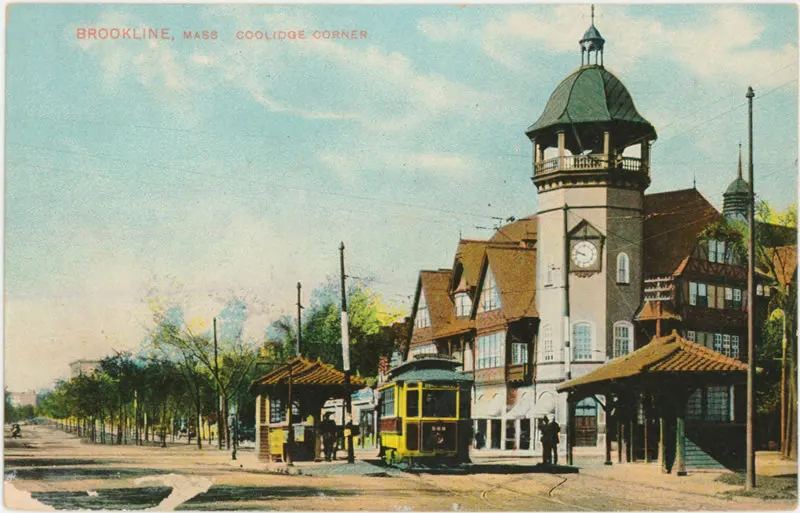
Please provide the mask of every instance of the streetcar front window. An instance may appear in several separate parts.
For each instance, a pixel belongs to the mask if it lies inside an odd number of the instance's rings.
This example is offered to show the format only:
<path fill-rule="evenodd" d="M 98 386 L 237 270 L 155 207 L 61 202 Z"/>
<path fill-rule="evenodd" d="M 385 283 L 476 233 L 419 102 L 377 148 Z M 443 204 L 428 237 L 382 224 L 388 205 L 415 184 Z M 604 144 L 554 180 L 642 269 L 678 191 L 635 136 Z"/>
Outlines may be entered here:
<path fill-rule="evenodd" d="M 455 390 L 423 390 L 423 417 L 432 417 L 455 418 L 457 409 L 457 394 Z"/>

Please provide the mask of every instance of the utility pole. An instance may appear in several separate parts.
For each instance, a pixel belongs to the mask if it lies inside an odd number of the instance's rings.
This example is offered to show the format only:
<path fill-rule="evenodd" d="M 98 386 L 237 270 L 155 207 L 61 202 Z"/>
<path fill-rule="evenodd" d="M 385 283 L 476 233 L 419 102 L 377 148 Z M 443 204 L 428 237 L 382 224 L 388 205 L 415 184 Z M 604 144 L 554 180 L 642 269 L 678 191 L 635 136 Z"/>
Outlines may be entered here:
<path fill-rule="evenodd" d="M 753 99 L 755 95 L 752 87 L 748 87 L 746 95 L 748 102 L 748 129 L 749 149 L 748 181 L 749 191 L 748 218 L 749 228 L 748 251 L 748 356 L 747 383 L 746 459 L 746 474 L 745 489 L 750 490 L 756 487 L 755 453 L 754 440 L 754 425 L 755 407 L 754 403 L 755 337 L 754 313 L 755 309 L 754 277 L 755 269 L 755 234 L 756 228 L 753 165 Z"/>
<path fill-rule="evenodd" d="M 350 385 L 349 337 L 349 329 L 346 294 L 345 280 L 344 251 L 345 247 L 342 241 L 340 247 L 341 300 L 342 298 L 341 313 L 342 343 L 343 355 L 343 365 L 345 385 L 345 411 L 350 414 L 351 419 L 349 430 L 347 426 L 346 418 L 342 419 L 345 423 L 345 427 L 348 431 L 347 440 L 347 463 L 354 463 L 354 454 L 352 428 L 352 411 Z"/>
<path fill-rule="evenodd" d="M 223 449 L 222 441 L 223 423 L 224 422 L 221 415 L 221 400 L 219 386 L 218 352 L 217 327 L 216 316 L 213 320 L 214 348 L 214 366 L 216 397 L 217 413 L 218 447 L 219 451 Z"/>
<path fill-rule="evenodd" d="M 303 308 L 301 304 L 301 284 L 299 281 L 297 284 L 297 349 L 296 356 L 300 357 L 302 353 L 301 348 L 301 342 L 302 338 L 301 331 L 301 309 Z"/>
<path fill-rule="evenodd" d="M 291 364 L 288 368 L 289 373 L 288 378 L 287 405 L 287 418 L 288 422 L 287 431 L 287 445 L 286 466 L 293 466 L 294 436 L 294 429 L 292 415 L 292 385 L 293 377 Z"/>

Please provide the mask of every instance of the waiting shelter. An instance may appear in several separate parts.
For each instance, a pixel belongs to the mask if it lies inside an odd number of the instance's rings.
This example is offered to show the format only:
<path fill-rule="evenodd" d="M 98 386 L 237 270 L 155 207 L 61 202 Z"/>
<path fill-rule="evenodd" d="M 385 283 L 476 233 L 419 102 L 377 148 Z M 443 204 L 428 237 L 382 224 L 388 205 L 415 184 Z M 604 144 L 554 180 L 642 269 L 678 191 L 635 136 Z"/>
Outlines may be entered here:
<path fill-rule="evenodd" d="M 675 468 L 678 475 L 685 475 L 688 468 L 743 468 L 745 461 L 745 432 L 743 398 L 733 398 L 733 385 L 746 381 L 747 364 L 687 340 L 674 331 L 670 335 L 655 338 L 645 346 L 627 355 L 613 360 L 589 373 L 561 384 L 557 391 L 568 393 L 567 463 L 572 465 L 575 436 L 575 412 L 577 403 L 588 397 L 594 397 L 609 417 L 605 451 L 606 464 L 611 465 L 611 439 L 616 437 L 618 462 L 659 460 L 663 472 L 670 472 Z"/>
<path fill-rule="evenodd" d="M 294 446 L 291 455 L 293 460 L 319 460 L 321 451 L 321 438 L 319 434 L 322 407 L 328 399 L 346 398 L 344 373 L 319 360 L 310 361 L 300 355 L 253 381 L 249 389 L 250 393 L 256 395 L 256 444 L 259 459 L 272 461 L 287 460 L 289 447 Z M 350 384 L 354 389 L 363 387 L 366 383 L 359 377 L 351 375 Z"/>

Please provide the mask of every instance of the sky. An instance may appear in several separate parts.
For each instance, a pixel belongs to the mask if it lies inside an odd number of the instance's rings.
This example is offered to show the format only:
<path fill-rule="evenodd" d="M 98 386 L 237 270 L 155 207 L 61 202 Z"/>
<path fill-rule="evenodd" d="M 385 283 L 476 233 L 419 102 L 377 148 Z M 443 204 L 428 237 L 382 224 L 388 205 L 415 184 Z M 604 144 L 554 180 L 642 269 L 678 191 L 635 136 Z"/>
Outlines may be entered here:
<path fill-rule="evenodd" d="M 14 4 L 7 11 L 5 147 L 5 385 L 13 391 L 46 387 L 68 374 L 68 362 L 137 347 L 152 326 L 151 301 L 179 298 L 190 318 L 210 320 L 234 296 L 248 304 L 246 336 L 258 339 L 277 316 L 294 313 L 297 281 L 303 282 L 303 302 L 338 269 L 339 243 L 345 242 L 348 274 L 381 294 L 387 305 L 407 310 L 420 269 L 450 268 L 459 238 L 489 238 L 498 220 L 535 214 L 537 199 L 531 176 L 531 145 L 523 132 L 538 118 L 555 86 L 581 63 L 578 41 L 590 24 L 589 5 L 385 6 L 308 5 L 280 6 Z M 797 202 L 797 14 L 794 5 L 598 5 L 594 22 L 606 41 L 605 66 L 625 83 L 640 113 L 654 125 L 659 136 L 652 149 L 652 192 L 688 188 L 694 185 L 720 209 L 725 188 L 735 178 L 739 143 L 747 144 L 746 87 L 754 87 L 755 192 L 779 210 Z M 78 40 L 80 28 L 168 28 L 173 40 Z M 237 31 L 306 31 L 303 40 L 239 40 Z M 357 31 L 358 39 L 314 39 L 314 31 Z M 184 40 L 183 31 L 217 31 L 214 40 Z"/>

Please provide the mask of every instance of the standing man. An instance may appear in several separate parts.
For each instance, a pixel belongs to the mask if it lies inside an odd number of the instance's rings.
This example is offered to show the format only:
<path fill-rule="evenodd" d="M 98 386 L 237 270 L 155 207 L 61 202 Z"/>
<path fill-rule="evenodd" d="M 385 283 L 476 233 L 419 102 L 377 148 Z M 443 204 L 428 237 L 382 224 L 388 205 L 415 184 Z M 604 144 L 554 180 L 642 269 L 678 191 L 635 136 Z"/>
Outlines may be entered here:
<path fill-rule="evenodd" d="M 554 415 L 550 422 L 546 427 L 547 431 L 547 435 L 549 438 L 549 443 L 552 453 L 551 461 L 554 465 L 558 465 L 558 445 L 560 441 L 560 427 L 556 420 Z"/>
<path fill-rule="evenodd" d="M 331 461 L 335 453 L 336 436 L 337 428 L 335 422 L 331 419 L 332 413 L 328 412 L 325 415 L 320 427 L 324 448 L 325 461 Z"/>
<path fill-rule="evenodd" d="M 552 451 L 551 450 L 548 423 L 546 415 L 545 417 L 539 419 L 538 424 L 538 430 L 540 434 L 540 441 L 542 445 L 542 456 L 543 458 L 542 463 L 546 465 L 550 464 Z"/>

